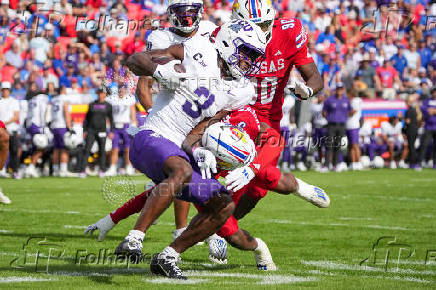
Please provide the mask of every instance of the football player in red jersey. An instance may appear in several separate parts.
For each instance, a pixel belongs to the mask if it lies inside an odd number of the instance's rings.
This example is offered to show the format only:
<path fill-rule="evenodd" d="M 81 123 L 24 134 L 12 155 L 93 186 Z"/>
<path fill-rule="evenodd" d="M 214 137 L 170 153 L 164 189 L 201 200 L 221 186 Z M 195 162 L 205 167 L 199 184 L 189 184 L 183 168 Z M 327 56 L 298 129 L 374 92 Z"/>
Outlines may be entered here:
<path fill-rule="evenodd" d="M 4 123 L 0 120 L 0 170 L 3 168 L 6 162 L 9 150 L 9 136 L 8 132 Z M 9 204 L 11 203 L 10 199 L 5 195 L 2 192 L 1 187 L 0 189 L 0 203 Z"/>
<path fill-rule="evenodd" d="M 262 61 L 260 69 L 252 79 L 255 84 L 257 93 L 256 103 L 252 106 L 261 122 L 267 124 L 270 128 L 266 129 L 262 139 L 268 140 L 269 136 L 276 136 L 280 130 L 280 121 L 282 117 L 282 106 L 284 99 L 284 90 L 288 82 L 291 70 L 295 65 L 305 82 L 291 80 L 291 90 L 298 99 L 305 100 L 313 96 L 323 89 L 323 80 L 307 48 L 308 36 L 299 19 L 275 19 L 275 10 L 270 0 L 238 0 L 234 2 L 232 17 L 250 20 L 260 26 L 266 35 L 268 43 L 266 50 L 266 59 Z M 255 206 L 260 199 L 266 195 L 267 189 L 252 181 L 248 186 L 235 213 L 235 218 L 240 218 Z M 258 160 L 271 160 L 270 165 L 277 166 L 278 156 L 272 158 L 270 149 L 259 153 Z M 246 180 L 240 182 L 247 184 Z"/>

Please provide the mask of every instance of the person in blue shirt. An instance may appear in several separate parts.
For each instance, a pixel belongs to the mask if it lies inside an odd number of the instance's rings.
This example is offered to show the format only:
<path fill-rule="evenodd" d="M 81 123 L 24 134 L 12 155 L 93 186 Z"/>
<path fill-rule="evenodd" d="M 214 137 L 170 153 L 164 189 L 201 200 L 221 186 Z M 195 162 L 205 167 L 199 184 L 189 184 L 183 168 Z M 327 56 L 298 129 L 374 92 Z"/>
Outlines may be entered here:
<path fill-rule="evenodd" d="M 430 62 L 432 58 L 432 53 L 431 49 L 426 46 L 426 44 L 425 40 L 421 40 L 419 43 L 419 47 L 418 52 L 420 56 L 421 60 L 421 66 L 425 68 L 427 68 L 427 66 Z"/>
<path fill-rule="evenodd" d="M 327 40 L 331 43 L 336 43 L 336 40 L 334 34 L 334 27 L 332 26 L 327 26 L 324 32 L 320 33 L 316 42 L 316 44 L 322 43 L 326 40 Z"/>
<path fill-rule="evenodd" d="M 390 61 L 392 62 L 393 66 L 398 72 L 401 79 L 403 79 L 403 75 L 404 71 L 407 66 L 407 60 L 405 56 L 404 55 L 404 46 L 400 45 L 399 47 L 398 45 L 398 52 L 392 57 Z"/>

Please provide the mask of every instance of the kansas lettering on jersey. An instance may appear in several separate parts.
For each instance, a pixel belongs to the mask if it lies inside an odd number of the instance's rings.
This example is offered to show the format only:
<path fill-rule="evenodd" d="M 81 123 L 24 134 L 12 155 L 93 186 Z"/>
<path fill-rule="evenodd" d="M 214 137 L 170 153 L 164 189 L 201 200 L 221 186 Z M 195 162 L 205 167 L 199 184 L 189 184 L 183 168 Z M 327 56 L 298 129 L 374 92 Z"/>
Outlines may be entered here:
<path fill-rule="evenodd" d="M 206 117 L 211 117 L 222 110 L 226 110 L 230 111 L 242 108 L 250 102 L 254 95 L 254 87 L 248 79 L 243 78 L 239 81 L 225 81 L 220 78 L 220 71 L 217 61 L 217 53 L 214 45 L 207 38 L 197 35 L 184 41 L 184 59 L 182 63 L 190 77 L 175 90 L 162 90 L 159 92 L 152 110 L 145 123 L 140 129 L 151 130 L 180 146 L 186 137 L 193 128 Z"/>
<path fill-rule="evenodd" d="M 280 121 L 282 117 L 282 107 L 284 95 L 284 90 L 288 81 L 293 66 L 297 67 L 314 62 L 308 51 L 307 46 L 308 38 L 307 34 L 299 19 L 278 19 L 273 22 L 272 37 L 266 48 L 266 58 L 261 64 L 259 72 L 251 79 L 255 85 L 257 98 L 254 107 L 258 116 L 261 120 L 265 118 L 274 122 Z"/>
<path fill-rule="evenodd" d="M 45 118 L 48 105 L 49 101 L 48 96 L 43 94 L 39 94 L 39 95 L 33 97 L 28 103 L 28 118 L 29 122 L 34 124 L 39 127 L 43 127 L 47 124 Z"/>

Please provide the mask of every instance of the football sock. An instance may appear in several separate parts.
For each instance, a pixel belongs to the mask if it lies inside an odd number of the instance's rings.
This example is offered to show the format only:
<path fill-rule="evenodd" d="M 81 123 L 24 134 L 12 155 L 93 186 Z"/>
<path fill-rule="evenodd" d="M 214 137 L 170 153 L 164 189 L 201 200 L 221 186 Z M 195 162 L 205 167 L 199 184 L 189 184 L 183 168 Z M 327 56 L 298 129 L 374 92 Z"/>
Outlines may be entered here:
<path fill-rule="evenodd" d="M 53 172 L 58 172 L 59 170 L 59 165 L 58 164 L 54 164 L 53 167 Z"/>
<path fill-rule="evenodd" d="M 64 172 L 67 171 L 67 163 L 60 163 L 60 170 Z"/>
<path fill-rule="evenodd" d="M 110 214 L 112 221 L 116 224 L 120 221 L 128 217 L 133 214 L 137 213 L 141 211 L 152 189 L 150 189 L 132 198 L 121 206 L 111 213 Z"/>
<path fill-rule="evenodd" d="M 165 248 L 161 253 L 161 254 L 165 256 L 169 256 L 174 257 L 178 259 L 178 257 L 181 255 L 177 252 L 173 248 L 169 246 Z"/>

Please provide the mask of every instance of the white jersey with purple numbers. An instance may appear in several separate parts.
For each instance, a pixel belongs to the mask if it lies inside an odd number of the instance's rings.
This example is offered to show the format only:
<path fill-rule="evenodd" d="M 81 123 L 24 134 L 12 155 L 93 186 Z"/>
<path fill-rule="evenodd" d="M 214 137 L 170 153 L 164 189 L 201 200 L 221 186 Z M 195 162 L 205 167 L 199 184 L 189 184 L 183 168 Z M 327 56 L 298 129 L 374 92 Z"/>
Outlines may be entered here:
<path fill-rule="evenodd" d="M 64 111 L 64 106 L 68 101 L 68 97 L 65 95 L 59 95 L 52 98 L 51 103 L 51 128 L 66 128 L 66 123 Z"/>
<path fill-rule="evenodd" d="M 46 114 L 49 101 L 49 99 L 47 95 L 43 94 L 39 94 L 31 99 L 28 103 L 28 121 L 32 124 L 34 124 L 39 127 L 44 127 L 46 124 Z"/>
<path fill-rule="evenodd" d="M 395 126 L 388 122 L 386 121 L 381 123 L 381 134 L 383 135 L 387 135 L 389 141 L 398 142 L 402 143 L 404 140 L 402 134 L 402 127 L 403 127 L 401 122 L 398 122 Z"/>
<path fill-rule="evenodd" d="M 184 42 L 184 57 L 183 64 L 189 76 L 185 81 L 181 82 L 179 87 L 175 90 L 161 90 L 158 95 L 152 110 L 145 123 L 140 129 L 151 130 L 180 146 L 191 130 L 200 122 L 205 118 L 215 116 L 220 110 L 226 110 L 230 111 L 239 109 L 250 103 L 255 95 L 254 87 L 248 79 L 243 78 L 239 81 L 225 81 L 220 78 L 220 71 L 217 61 L 218 56 L 214 45 L 206 38 L 197 34 L 193 37 L 188 39 Z"/>
<path fill-rule="evenodd" d="M 129 124 L 131 120 L 131 112 L 130 110 L 131 106 L 135 104 L 136 102 L 134 97 L 126 96 L 122 98 L 121 98 L 117 96 L 112 96 L 107 99 L 107 100 L 112 106 L 113 116 L 115 127 L 119 129 L 120 128 L 124 128 L 125 124 Z"/>
<path fill-rule="evenodd" d="M 158 49 L 165 49 L 172 45 L 181 43 L 187 39 L 173 32 L 175 28 L 167 28 L 165 29 L 161 29 L 155 30 L 151 32 L 147 39 L 147 50 Z M 198 29 L 195 36 L 199 35 L 204 37 L 209 38 L 211 34 L 217 27 L 213 22 L 201 20 Z"/>
<path fill-rule="evenodd" d="M 313 103 L 312 105 L 311 103 L 311 108 L 313 124 L 314 128 L 321 128 L 327 125 L 327 121 L 322 114 L 323 107 L 323 103 Z"/>
<path fill-rule="evenodd" d="M 350 103 L 352 108 L 355 112 L 354 114 L 347 119 L 346 125 L 346 129 L 358 129 L 360 126 L 361 113 L 362 109 L 363 102 L 361 98 L 357 97 L 354 97 Z"/>
<path fill-rule="evenodd" d="M 366 144 L 370 144 L 371 142 L 371 138 L 373 134 L 373 130 L 372 125 L 368 122 L 364 122 L 359 131 L 359 135 L 361 139 L 361 143 Z"/>

